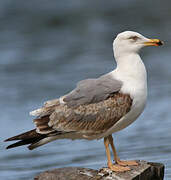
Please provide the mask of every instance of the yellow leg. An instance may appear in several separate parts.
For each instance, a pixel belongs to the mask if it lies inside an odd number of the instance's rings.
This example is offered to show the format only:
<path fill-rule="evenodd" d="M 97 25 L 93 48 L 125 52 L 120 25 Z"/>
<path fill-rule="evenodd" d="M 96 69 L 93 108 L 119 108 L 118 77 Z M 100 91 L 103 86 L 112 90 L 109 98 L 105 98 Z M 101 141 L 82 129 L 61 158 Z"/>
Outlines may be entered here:
<path fill-rule="evenodd" d="M 113 171 L 118 172 L 122 172 L 130 170 L 130 168 L 128 167 L 124 167 L 117 164 L 112 164 L 110 153 L 109 145 L 109 141 L 108 137 L 105 137 L 104 139 L 104 143 L 106 151 L 107 158 L 108 160 L 108 164 L 107 162 L 109 169 L 111 169 Z"/>
<path fill-rule="evenodd" d="M 111 145 L 114 156 L 115 163 L 121 166 L 136 166 L 139 164 L 135 161 L 126 161 L 120 160 L 118 156 L 117 157 L 117 153 L 113 142 L 113 138 L 112 135 L 109 135 L 108 137 L 110 145 Z"/>

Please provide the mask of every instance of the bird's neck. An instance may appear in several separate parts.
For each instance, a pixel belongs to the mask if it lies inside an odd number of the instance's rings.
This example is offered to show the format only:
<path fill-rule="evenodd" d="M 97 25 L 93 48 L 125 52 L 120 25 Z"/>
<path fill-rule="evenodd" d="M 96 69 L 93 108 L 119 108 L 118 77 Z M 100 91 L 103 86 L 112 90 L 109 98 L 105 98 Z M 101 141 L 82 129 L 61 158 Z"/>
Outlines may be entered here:
<path fill-rule="evenodd" d="M 124 56 L 117 57 L 116 59 L 117 65 L 117 69 L 116 67 L 115 72 L 116 76 L 117 74 L 121 77 L 122 77 L 124 81 L 131 80 L 135 81 L 144 82 L 146 83 L 146 69 L 143 62 L 142 61 L 139 55 L 140 54 L 135 53 L 131 53 Z"/>

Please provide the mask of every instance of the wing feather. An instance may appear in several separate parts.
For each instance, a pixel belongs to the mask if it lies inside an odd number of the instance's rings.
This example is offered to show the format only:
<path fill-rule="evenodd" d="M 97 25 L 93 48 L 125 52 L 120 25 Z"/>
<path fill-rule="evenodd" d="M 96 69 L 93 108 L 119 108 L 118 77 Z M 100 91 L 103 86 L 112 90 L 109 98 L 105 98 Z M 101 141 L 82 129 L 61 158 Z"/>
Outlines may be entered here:
<path fill-rule="evenodd" d="M 121 89 L 122 83 L 122 82 L 115 79 L 109 74 L 105 75 L 100 77 L 101 78 L 95 79 L 88 79 L 81 81 L 77 84 L 77 87 L 63 98 L 63 100 L 68 106 L 73 107 L 86 104 L 96 103 L 104 100 L 108 98 L 112 93 L 117 92 Z"/>
<path fill-rule="evenodd" d="M 112 127 L 119 119 L 130 111 L 132 103 L 132 100 L 130 96 L 119 93 L 114 93 L 113 95 L 106 100 L 96 103 L 85 105 L 81 105 L 75 108 L 71 108 L 66 105 L 61 106 L 56 110 L 54 111 L 50 117 L 50 120 L 48 124 L 50 127 L 58 131 L 70 132 L 77 131 L 75 132 L 86 133 L 100 133 L 105 131 Z"/>

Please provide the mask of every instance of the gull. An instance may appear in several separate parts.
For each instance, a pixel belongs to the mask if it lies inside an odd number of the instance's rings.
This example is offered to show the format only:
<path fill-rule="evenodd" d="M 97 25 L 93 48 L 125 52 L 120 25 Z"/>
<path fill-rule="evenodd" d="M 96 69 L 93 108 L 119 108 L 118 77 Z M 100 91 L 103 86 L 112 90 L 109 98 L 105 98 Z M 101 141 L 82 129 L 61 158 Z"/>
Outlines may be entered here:
<path fill-rule="evenodd" d="M 125 128 L 135 121 L 144 109 L 147 98 L 147 75 L 145 66 L 139 54 L 140 49 L 146 46 L 159 46 L 164 43 L 158 39 L 149 39 L 136 32 L 130 31 L 124 31 L 126 32 L 119 33 L 113 42 L 113 46 L 114 56 L 117 64 L 116 69 L 108 73 L 97 78 L 83 80 L 79 82 L 74 90 L 63 96 L 56 99 L 45 102 L 41 108 L 31 112 L 29 114 L 37 117 L 33 120 L 36 128 L 32 130 L 7 139 L 5 141 L 19 140 L 17 142 L 7 147 L 7 149 L 23 145 L 29 144 L 28 148 L 31 150 L 50 142 L 59 139 L 84 139 L 91 140 L 104 138 L 104 143 L 108 162 L 107 163 L 109 169 L 116 172 L 122 172 L 130 170 L 130 165 L 138 165 L 137 161 L 122 161 L 118 156 L 113 141 L 112 134 Z M 111 146 L 113 152 L 115 164 L 112 163 L 109 146 Z"/>

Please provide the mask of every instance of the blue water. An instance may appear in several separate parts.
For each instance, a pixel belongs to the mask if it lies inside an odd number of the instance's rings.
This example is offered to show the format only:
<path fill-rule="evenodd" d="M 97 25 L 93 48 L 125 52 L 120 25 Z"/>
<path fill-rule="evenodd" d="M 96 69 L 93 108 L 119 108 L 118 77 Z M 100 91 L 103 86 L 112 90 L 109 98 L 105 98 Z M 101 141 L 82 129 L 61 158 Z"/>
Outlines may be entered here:
<path fill-rule="evenodd" d="M 143 50 L 141 54 L 148 71 L 148 85 L 149 89 L 148 102 L 145 110 L 138 120 L 129 127 L 113 136 L 116 141 L 116 147 L 121 159 L 141 159 L 149 161 L 164 163 L 166 167 L 165 176 L 165 180 L 171 179 L 171 123 L 170 119 L 171 95 L 171 61 L 170 57 L 171 39 L 171 23 L 170 19 L 171 15 L 171 2 L 168 0 L 162 2 L 158 0 L 146 1 L 124 0 L 116 1 L 92 0 L 81 1 L 77 0 L 71 1 L 67 0 L 55 1 L 36 0 L 24 1 L 0 0 L 0 7 L 0 97 L 1 121 L 0 132 L 1 138 L 0 145 L 0 179 L 5 180 L 25 180 L 32 179 L 38 173 L 48 169 L 69 166 L 80 166 L 98 169 L 106 165 L 106 158 L 103 140 L 95 141 L 89 141 L 81 140 L 77 141 L 61 140 L 50 143 L 33 151 L 29 151 L 24 147 L 8 150 L 5 149 L 6 144 L 2 141 L 9 137 L 34 128 L 31 117 L 29 116 L 28 112 L 41 106 L 44 101 L 58 97 L 68 92 L 73 89 L 77 81 L 87 78 L 97 77 L 112 70 L 115 66 L 112 49 L 112 42 L 117 33 L 126 30 L 133 30 L 141 33 L 148 37 L 155 38 L 159 38 L 165 41 L 165 46 L 161 47 L 150 47 Z"/>

